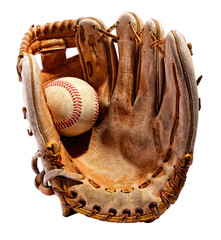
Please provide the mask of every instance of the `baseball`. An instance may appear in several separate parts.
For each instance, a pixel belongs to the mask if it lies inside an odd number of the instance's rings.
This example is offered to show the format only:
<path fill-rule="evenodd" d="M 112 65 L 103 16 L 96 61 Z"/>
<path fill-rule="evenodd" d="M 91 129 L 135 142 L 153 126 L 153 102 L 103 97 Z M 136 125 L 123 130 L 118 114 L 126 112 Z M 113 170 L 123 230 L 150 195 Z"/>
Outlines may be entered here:
<path fill-rule="evenodd" d="M 82 80 L 77 78 L 71 77 L 64 77 L 48 83 L 45 87 L 45 94 L 47 103 L 52 115 L 54 123 L 60 135 L 70 137 L 76 136 L 84 133 L 91 129 L 91 128 L 96 122 L 98 116 L 99 110 L 99 105 L 97 96 L 96 92 L 89 84 Z"/>

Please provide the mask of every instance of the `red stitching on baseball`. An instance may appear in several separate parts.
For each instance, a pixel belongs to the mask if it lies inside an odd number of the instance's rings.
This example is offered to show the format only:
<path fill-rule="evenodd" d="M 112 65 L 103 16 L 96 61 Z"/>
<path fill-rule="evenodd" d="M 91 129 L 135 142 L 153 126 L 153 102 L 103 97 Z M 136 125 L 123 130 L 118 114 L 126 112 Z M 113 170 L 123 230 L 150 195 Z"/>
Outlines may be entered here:
<path fill-rule="evenodd" d="M 66 129 L 72 126 L 76 123 L 77 123 L 80 117 L 82 110 L 82 100 L 77 88 L 70 83 L 60 80 L 61 81 L 54 81 L 47 84 L 45 88 L 56 86 L 65 88 L 70 94 L 72 98 L 73 102 L 73 105 L 74 109 L 71 115 L 67 119 L 60 121 L 54 123 L 57 128 L 60 129 Z"/>
<path fill-rule="evenodd" d="M 91 126 L 91 127 L 95 125 L 93 124 L 95 124 L 99 114 L 99 103 L 96 91 L 94 89 L 94 93 L 95 107 L 95 111 L 93 119 Z"/>

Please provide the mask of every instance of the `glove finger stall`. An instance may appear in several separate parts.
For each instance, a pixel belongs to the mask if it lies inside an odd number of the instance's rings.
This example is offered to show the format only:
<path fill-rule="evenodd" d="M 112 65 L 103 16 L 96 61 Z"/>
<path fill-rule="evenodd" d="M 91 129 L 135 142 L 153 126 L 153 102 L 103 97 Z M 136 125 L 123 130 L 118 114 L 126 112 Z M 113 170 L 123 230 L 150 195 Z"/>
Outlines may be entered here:
<path fill-rule="evenodd" d="M 114 87 L 115 83 L 117 68 L 117 58 L 115 48 L 111 39 L 106 37 L 101 39 L 102 33 L 99 32 L 98 29 L 106 30 L 106 26 L 99 20 L 94 18 L 85 18 L 79 20 L 76 27 L 77 31 L 76 36 L 76 42 L 78 49 L 81 63 L 84 74 L 85 81 L 92 85 L 97 92 L 101 104 L 108 104 Z"/>
<path fill-rule="evenodd" d="M 179 32 L 172 31 L 167 34 L 166 41 L 165 60 L 166 76 L 165 91 L 161 108 L 159 114 L 156 119 L 160 124 L 162 128 L 161 130 L 162 142 L 172 145 L 173 143 L 176 150 L 177 156 L 181 157 L 185 153 L 192 153 L 195 139 L 198 117 L 198 105 L 199 107 L 196 81 L 190 52 L 185 39 Z M 170 118 L 172 121 L 168 122 Z M 170 143 L 167 143 L 169 139 Z"/>
<path fill-rule="evenodd" d="M 158 112 L 160 108 L 161 103 L 163 94 L 164 78 L 164 32 L 161 25 L 158 21 L 152 19 L 144 25 L 141 50 L 140 57 L 140 70 L 139 87 L 137 93 L 136 100 L 134 106 L 136 110 L 145 111 L 147 116 L 154 117 Z"/>
<path fill-rule="evenodd" d="M 117 106 L 121 108 L 122 107 L 126 109 L 130 109 L 132 107 L 136 90 L 136 81 L 138 73 L 137 69 L 139 56 L 139 44 L 135 36 L 139 37 L 137 33 L 144 27 L 140 19 L 133 13 L 124 13 L 118 20 L 118 25 L 116 29 L 118 38 L 117 44 L 118 42 L 119 60 L 118 73 L 116 85 L 114 93 L 112 99 L 112 104 Z"/>

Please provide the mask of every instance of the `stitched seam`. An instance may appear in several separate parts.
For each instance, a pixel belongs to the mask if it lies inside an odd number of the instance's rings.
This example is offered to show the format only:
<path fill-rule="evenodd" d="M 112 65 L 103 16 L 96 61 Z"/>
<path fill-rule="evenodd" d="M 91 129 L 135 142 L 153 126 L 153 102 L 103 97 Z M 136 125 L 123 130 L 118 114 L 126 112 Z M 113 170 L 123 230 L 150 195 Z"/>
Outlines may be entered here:
<path fill-rule="evenodd" d="M 95 108 L 94 116 L 92 122 L 91 127 L 94 126 L 97 120 L 99 113 L 99 101 L 98 100 L 96 91 L 94 89 L 94 94 Z"/>
<path fill-rule="evenodd" d="M 66 200 L 68 205 L 62 205 L 67 208 L 72 208 L 76 211 L 88 216 L 88 215 L 97 219 L 105 221 L 122 222 L 127 221 L 125 222 L 147 221 L 152 221 L 160 217 L 165 210 L 170 207 L 170 205 L 176 201 L 179 195 L 180 191 L 182 187 L 179 186 L 179 181 L 185 181 L 187 172 L 192 160 L 192 156 L 189 154 L 184 155 L 183 159 L 185 162 L 180 165 L 176 165 L 175 170 L 175 175 L 174 179 L 167 180 L 171 187 L 169 191 L 163 191 L 159 194 L 162 201 L 158 207 L 155 202 L 149 203 L 149 209 L 151 212 L 151 216 L 149 213 L 144 215 L 140 212 L 136 211 L 135 215 L 131 215 L 130 209 L 126 209 L 119 215 L 115 215 L 118 214 L 111 211 L 115 209 L 111 208 L 108 213 L 104 214 L 99 214 L 101 207 L 97 208 L 93 207 L 92 210 L 85 209 L 81 202 L 85 200 L 80 200 L 77 202 L 71 201 L 70 193 L 62 191 L 59 192 L 68 198 Z M 106 188 L 105 191 L 112 193 L 116 192 L 116 190 L 112 190 Z M 127 189 L 127 193 L 131 192 L 134 189 Z M 152 208 L 151 206 L 152 203 Z"/>
<path fill-rule="evenodd" d="M 66 129 L 75 125 L 79 120 L 81 115 L 82 109 L 82 100 L 79 92 L 77 88 L 70 83 L 67 83 L 63 81 L 55 81 L 50 83 L 45 87 L 45 88 L 57 86 L 58 87 L 62 87 L 68 91 L 72 99 L 73 103 L 73 107 L 74 109 L 71 115 L 67 118 L 61 121 L 56 122 L 54 123 L 57 128 L 60 129 Z"/>

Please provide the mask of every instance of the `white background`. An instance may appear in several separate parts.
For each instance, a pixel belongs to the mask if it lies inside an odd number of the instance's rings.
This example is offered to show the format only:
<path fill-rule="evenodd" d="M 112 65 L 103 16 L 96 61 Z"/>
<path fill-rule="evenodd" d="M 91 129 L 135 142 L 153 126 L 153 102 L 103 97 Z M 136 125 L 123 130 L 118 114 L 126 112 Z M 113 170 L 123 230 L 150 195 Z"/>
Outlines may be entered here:
<path fill-rule="evenodd" d="M 220 181 L 221 165 L 220 146 L 221 124 L 221 73 L 220 24 L 221 18 L 219 1 L 195 1 L 149 0 L 122 1 L 118 0 L 106 1 L 86 1 L 50 1 L 46 0 L 30 1 L 21 0 L 19 1 L 7 1 L 1 6 L 0 23 L 1 58 L 0 70 L 1 76 L 0 99 L 1 120 L 0 129 L 1 133 L 0 198 L 0 239 L 34 239 L 97 239 L 171 239 L 221 239 Z M 202 102 L 202 108 L 200 112 L 198 131 L 195 148 L 194 161 L 190 169 L 185 186 L 177 202 L 156 221 L 150 224 L 141 223 L 135 224 L 117 224 L 98 221 L 78 214 L 68 218 L 62 217 L 59 200 L 56 196 L 48 197 L 43 195 L 35 189 L 33 182 L 35 176 L 30 167 L 31 157 L 37 150 L 34 138 L 28 137 L 26 133 L 29 124 L 24 121 L 22 111 L 23 103 L 21 85 L 18 81 L 15 67 L 20 43 L 23 35 L 32 24 L 38 25 L 59 20 L 74 19 L 83 16 L 92 16 L 100 18 L 109 26 L 117 20 L 120 14 L 126 11 L 133 11 L 141 17 L 144 22 L 151 18 L 155 18 L 163 24 L 165 32 L 172 30 L 180 30 L 193 46 L 193 60 L 197 77 L 203 75 L 203 79 L 198 89 Z"/>

